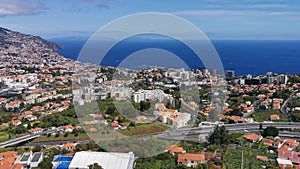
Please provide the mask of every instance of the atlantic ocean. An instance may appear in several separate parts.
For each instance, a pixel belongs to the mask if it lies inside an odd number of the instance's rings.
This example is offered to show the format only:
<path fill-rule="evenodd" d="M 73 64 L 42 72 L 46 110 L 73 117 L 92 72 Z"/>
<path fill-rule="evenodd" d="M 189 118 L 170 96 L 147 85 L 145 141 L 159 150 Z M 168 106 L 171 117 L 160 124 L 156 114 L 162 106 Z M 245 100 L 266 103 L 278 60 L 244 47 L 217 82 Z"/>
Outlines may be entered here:
<path fill-rule="evenodd" d="M 300 40 L 240 40 L 214 40 L 211 41 L 220 57 L 222 63 L 225 70 L 234 70 L 236 73 L 236 75 L 243 75 L 250 74 L 257 75 L 264 74 L 268 72 L 282 73 L 291 74 L 300 74 Z M 65 40 L 61 39 L 59 40 L 53 41 L 65 47 L 58 52 L 65 57 L 71 59 L 76 60 L 82 48 L 86 41 L 84 40 Z M 141 45 L 141 42 L 131 42 L 123 45 L 123 49 L 118 51 L 120 53 L 125 52 L 133 46 Z M 173 50 L 178 50 L 182 49 L 177 44 L 170 41 L 166 41 L 158 43 L 161 45 L 167 45 L 173 48 Z M 204 65 L 197 65 L 198 67 L 202 67 Z M 107 62 L 114 62 L 114 60 L 110 60 L 112 61 Z M 196 69 L 196 66 L 192 67 Z"/>

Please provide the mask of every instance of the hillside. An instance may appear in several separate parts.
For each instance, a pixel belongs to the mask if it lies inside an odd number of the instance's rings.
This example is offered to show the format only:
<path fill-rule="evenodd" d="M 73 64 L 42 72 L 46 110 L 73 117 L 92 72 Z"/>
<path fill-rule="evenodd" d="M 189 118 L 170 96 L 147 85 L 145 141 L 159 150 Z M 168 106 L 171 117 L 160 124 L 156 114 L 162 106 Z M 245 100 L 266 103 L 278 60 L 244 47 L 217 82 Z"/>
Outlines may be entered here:
<path fill-rule="evenodd" d="M 0 27 L 0 63 L 12 64 L 33 63 L 37 64 L 42 63 L 48 63 L 53 60 L 62 59 L 62 56 L 57 55 L 57 50 L 62 47 L 57 44 L 53 43 L 43 39 L 40 37 L 21 33 L 13 31 Z"/>

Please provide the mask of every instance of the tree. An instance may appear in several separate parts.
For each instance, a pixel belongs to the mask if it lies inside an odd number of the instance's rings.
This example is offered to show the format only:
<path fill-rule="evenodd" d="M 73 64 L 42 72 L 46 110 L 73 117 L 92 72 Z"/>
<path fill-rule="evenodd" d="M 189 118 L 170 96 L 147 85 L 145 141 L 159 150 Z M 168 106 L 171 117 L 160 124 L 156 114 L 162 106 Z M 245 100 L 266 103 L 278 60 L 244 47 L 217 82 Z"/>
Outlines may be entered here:
<path fill-rule="evenodd" d="M 269 127 L 268 127 L 264 129 L 262 134 L 264 138 L 265 137 L 270 136 L 274 137 L 278 136 L 279 132 L 279 131 L 276 127 L 272 126 L 271 126 Z"/>
<path fill-rule="evenodd" d="M 116 111 L 116 110 L 115 106 L 111 105 L 110 105 L 107 110 L 106 113 L 107 114 L 111 115 L 112 114 Z"/>
<path fill-rule="evenodd" d="M 32 129 L 32 127 L 30 123 L 27 123 L 27 128 L 28 130 Z"/>
<path fill-rule="evenodd" d="M 98 163 L 94 163 L 94 164 L 89 165 L 89 169 L 103 169 L 103 167 L 101 167 Z"/>
<path fill-rule="evenodd" d="M 207 167 L 208 169 L 207 164 L 197 164 L 199 165 L 195 168 L 198 169 L 207 169 Z"/>
<path fill-rule="evenodd" d="M 243 113 L 238 109 L 234 109 L 233 111 L 229 112 L 229 114 L 227 115 L 234 116 L 243 116 Z"/>
<path fill-rule="evenodd" d="M 135 127 L 136 125 L 137 124 L 133 121 L 131 121 L 129 125 L 129 127 Z"/>
<path fill-rule="evenodd" d="M 32 149 L 32 152 L 40 152 L 41 150 L 41 146 L 37 145 Z"/>
<path fill-rule="evenodd" d="M 218 145 L 229 144 L 230 140 L 230 136 L 228 130 L 227 131 L 225 126 L 218 127 L 220 126 L 216 126 L 215 130 L 214 131 L 210 136 L 208 140 L 210 144 L 214 144 Z"/>
<path fill-rule="evenodd" d="M 86 148 L 90 150 L 94 149 L 98 149 L 99 147 L 94 141 L 90 141 L 90 142 L 86 144 Z"/>
<path fill-rule="evenodd" d="M 49 167 L 49 169 L 53 167 L 52 161 L 48 158 L 44 158 L 42 162 L 38 165 L 39 168 L 44 169 L 48 169 Z"/>
<path fill-rule="evenodd" d="M 148 101 L 141 101 L 140 104 L 140 111 L 144 112 L 145 111 L 150 109 L 151 105 L 152 104 Z"/>
<path fill-rule="evenodd" d="M 22 125 L 21 125 L 17 126 L 17 128 L 15 129 L 15 133 L 18 134 L 22 134 L 26 132 L 26 128 Z"/>
<path fill-rule="evenodd" d="M 75 147 L 76 151 L 86 151 L 87 149 L 86 145 L 82 144 L 77 144 Z"/>
<path fill-rule="evenodd" d="M 188 169 L 188 167 L 182 164 L 180 164 L 176 166 L 176 169 Z"/>
<path fill-rule="evenodd" d="M 62 150 L 62 154 L 67 154 L 69 151 L 67 149 L 63 148 Z"/>

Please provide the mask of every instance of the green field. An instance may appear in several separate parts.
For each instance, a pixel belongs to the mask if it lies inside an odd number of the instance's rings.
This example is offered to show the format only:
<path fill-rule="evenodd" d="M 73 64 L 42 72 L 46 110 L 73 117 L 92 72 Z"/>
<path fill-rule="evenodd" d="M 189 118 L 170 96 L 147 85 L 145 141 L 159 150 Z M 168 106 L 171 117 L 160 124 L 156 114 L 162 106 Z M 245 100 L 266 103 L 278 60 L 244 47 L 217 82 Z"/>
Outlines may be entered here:
<path fill-rule="evenodd" d="M 8 140 L 9 138 L 9 134 L 6 132 L 0 132 L 0 142 L 4 142 Z"/>
<path fill-rule="evenodd" d="M 255 121 L 260 122 L 266 121 L 270 121 L 269 117 L 271 116 L 269 115 L 276 114 L 280 116 L 280 120 L 277 121 L 286 122 L 289 120 L 278 110 L 265 110 L 267 111 L 257 112 L 253 113 L 252 116 L 253 117 Z"/>
<path fill-rule="evenodd" d="M 295 98 L 297 99 L 293 99 L 292 102 L 292 107 L 300 107 L 300 98 Z"/>
<path fill-rule="evenodd" d="M 129 136 L 141 135 L 148 134 L 158 133 L 163 132 L 167 130 L 167 127 L 157 124 L 139 124 L 134 127 L 131 127 L 126 130 L 120 130 L 119 132 L 124 135 Z"/>
<path fill-rule="evenodd" d="M 291 114 L 292 121 L 296 122 L 300 122 L 300 111 L 292 111 Z"/>

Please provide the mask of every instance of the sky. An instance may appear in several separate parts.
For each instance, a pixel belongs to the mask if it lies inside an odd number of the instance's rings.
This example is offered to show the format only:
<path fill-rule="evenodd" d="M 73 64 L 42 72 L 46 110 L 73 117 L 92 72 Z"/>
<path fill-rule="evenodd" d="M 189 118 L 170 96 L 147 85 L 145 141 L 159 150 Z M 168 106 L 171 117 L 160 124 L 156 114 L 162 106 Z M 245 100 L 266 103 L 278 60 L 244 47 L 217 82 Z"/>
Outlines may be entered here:
<path fill-rule="evenodd" d="M 0 27 L 4 27 L 9 29 L 40 36 L 47 39 L 62 38 L 70 38 L 89 37 L 102 26 L 120 17 L 135 13 L 150 12 L 159 12 L 173 14 L 183 18 L 194 24 L 201 30 L 211 39 L 236 40 L 234 39 L 250 40 L 300 40 L 300 0 L 0 0 Z"/>

